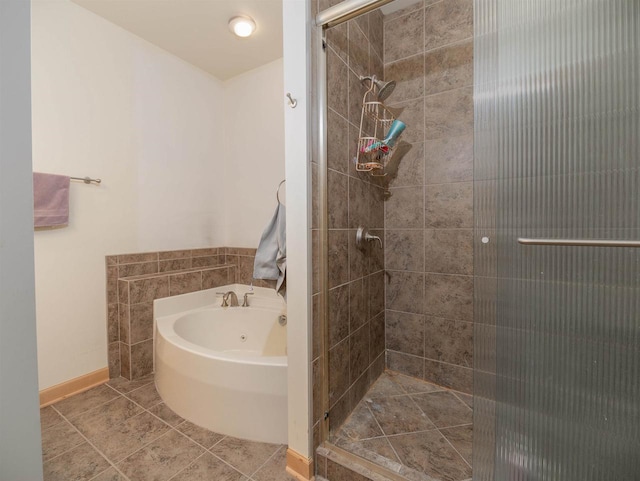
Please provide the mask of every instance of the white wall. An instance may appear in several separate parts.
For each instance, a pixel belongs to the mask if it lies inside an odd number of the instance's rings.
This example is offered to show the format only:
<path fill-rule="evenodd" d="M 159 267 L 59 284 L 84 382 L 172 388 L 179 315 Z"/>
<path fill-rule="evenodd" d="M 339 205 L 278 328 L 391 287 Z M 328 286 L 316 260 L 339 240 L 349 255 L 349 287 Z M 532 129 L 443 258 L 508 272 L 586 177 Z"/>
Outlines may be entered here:
<path fill-rule="evenodd" d="M 0 120 L 0 480 L 35 481 L 43 480 L 37 387 L 36 330 L 34 288 L 32 223 L 33 211 L 31 168 L 30 62 L 30 4 L 21 0 L 5 0 L 0 3 Z"/>
<path fill-rule="evenodd" d="M 242 247 L 257 247 L 264 227 L 274 214 L 277 203 L 275 193 L 278 185 L 285 176 L 284 149 L 284 111 L 283 60 L 279 59 L 227 81 L 224 86 L 225 122 L 227 126 L 227 153 L 225 161 L 227 166 L 225 183 L 230 201 L 225 212 L 227 225 L 227 245 Z M 283 185 L 281 191 L 283 203 L 286 185 Z"/>

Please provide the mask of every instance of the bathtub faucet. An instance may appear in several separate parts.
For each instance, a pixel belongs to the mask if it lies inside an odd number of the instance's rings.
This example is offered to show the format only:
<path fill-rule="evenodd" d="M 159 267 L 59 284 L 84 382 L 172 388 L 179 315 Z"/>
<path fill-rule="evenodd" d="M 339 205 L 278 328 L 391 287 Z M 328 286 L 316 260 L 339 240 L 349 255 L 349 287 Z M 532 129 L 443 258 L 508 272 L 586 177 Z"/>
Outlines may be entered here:
<path fill-rule="evenodd" d="M 223 299 L 221 307 L 238 307 L 239 305 L 237 296 L 234 291 L 229 291 L 225 293 L 220 292 L 216 294 L 221 295 L 222 295 Z M 230 305 L 229 303 L 230 300 Z"/>

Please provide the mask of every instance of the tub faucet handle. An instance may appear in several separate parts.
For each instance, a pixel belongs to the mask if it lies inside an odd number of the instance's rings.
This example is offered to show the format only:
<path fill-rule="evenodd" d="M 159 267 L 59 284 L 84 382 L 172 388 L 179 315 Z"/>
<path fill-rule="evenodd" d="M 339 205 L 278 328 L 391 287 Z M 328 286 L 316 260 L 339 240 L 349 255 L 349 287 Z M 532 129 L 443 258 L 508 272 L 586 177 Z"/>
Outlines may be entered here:
<path fill-rule="evenodd" d="M 242 307 L 249 307 L 248 296 L 250 295 L 254 295 L 254 293 L 252 292 L 247 292 L 244 294 L 244 298 L 243 302 Z"/>
<path fill-rule="evenodd" d="M 223 299 L 221 307 L 229 307 L 229 301 L 231 301 L 231 307 L 235 307 L 239 305 L 238 302 L 237 297 L 234 291 L 230 291 L 226 292 L 218 292 L 215 294 L 220 295 L 221 295 Z"/>

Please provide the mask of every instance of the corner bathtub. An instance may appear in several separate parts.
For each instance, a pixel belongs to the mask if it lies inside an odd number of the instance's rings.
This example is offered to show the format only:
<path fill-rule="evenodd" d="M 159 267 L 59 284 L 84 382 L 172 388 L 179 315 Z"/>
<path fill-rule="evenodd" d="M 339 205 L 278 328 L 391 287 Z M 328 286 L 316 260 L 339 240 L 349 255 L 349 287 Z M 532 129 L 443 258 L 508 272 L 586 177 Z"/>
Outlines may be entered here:
<path fill-rule="evenodd" d="M 155 381 L 158 392 L 168 407 L 187 420 L 218 433 L 256 441 L 287 444 L 287 378 L 286 327 L 279 325 L 279 316 L 286 314 L 286 304 L 272 289 L 253 288 L 254 295 L 249 296 L 250 307 L 221 307 L 221 299 L 216 297 L 216 292 L 234 290 L 242 304 L 243 294 L 252 288 L 235 284 L 154 301 L 154 349 Z"/>

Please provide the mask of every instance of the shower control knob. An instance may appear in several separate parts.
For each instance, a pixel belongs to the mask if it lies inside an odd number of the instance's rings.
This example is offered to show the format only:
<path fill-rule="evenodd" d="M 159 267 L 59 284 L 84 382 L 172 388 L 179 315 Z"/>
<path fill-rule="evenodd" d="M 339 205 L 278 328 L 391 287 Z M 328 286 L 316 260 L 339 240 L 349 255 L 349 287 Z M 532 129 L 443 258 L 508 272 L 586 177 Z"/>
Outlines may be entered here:
<path fill-rule="evenodd" d="M 367 229 L 361 226 L 357 228 L 356 237 L 356 246 L 361 249 L 364 249 L 366 245 L 366 242 L 378 241 L 381 249 L 383 248 L 383 244 L 381 239 L 379 236 L 371 235 Z"/>

